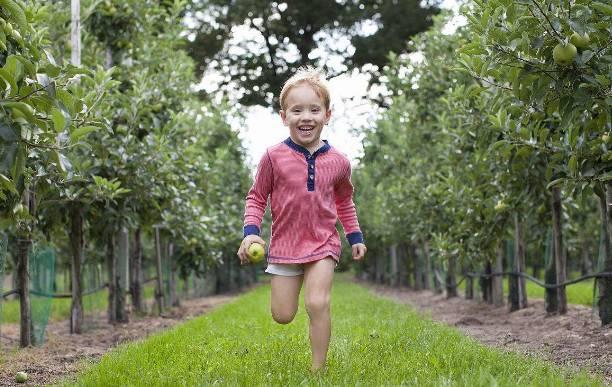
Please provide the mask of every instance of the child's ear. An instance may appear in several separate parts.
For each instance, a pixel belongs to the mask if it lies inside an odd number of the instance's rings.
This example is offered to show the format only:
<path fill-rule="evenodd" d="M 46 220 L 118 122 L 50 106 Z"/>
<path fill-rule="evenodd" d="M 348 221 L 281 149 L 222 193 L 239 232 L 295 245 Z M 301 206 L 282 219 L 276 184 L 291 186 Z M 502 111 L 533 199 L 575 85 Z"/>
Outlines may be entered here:
<path fill-rule="evenodd" d="M 327 108 L 326 115 L 326 123 L 327 125 L 331 117 L 332 113 L 332 109 L 330 107 L 328 110 Z"/>
<path fill-rule="evenodd" d="M 279 113 L 284 125 L 287 125 L 286 120 L 286 115 L 284 111 L 285 110 L 280 110 Z"/>

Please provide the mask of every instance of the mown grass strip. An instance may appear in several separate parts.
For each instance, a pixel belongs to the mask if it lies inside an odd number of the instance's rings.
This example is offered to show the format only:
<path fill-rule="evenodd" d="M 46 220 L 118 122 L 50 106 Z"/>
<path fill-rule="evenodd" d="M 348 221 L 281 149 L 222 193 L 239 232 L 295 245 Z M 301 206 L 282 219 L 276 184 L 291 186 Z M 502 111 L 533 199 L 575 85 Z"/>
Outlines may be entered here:
<path fill-rule="evenodd" d="M 256 385 L 417 385 L 421 386 L 562 385 L 603 385 L 602 380 L 580 372 L 564 369 L 534 357 L 529 358 L 486 347 L 462 335 L 455 329 L 423 319 L 406 306 L 374 295 L 368 290 L 350 282 L 342 275 L 336 278 L 332 298 L 333 329 L 326 374 L 314 376 L 309 374 L 310 358 L 306 314 L 302 304 L 294 322 L 286 326 L 274 323 L 269 314 L 269 285 L 262 286 L 209 313 L 166 332 L 157 334 L 144 341 L 124 345 L 105 355 L 97 365 L 90 365 L 76 380 L 76 385 L 130 385 L 143 386 L 166 385 L 208 385 L 212 384 L 249 386 Z"/>

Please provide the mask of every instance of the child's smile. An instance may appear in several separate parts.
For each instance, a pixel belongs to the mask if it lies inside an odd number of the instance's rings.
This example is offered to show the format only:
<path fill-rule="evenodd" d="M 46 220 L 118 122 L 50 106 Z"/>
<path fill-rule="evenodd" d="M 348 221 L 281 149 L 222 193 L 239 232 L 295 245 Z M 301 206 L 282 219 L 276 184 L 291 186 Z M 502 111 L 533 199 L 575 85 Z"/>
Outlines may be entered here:
<path fill-rule="evenodd" d="M 318 149 L 321 143 L 320 136 L 324 125 L 328 122 L 331 115 L 331 110 L 326 109 L 323 100 L 318 96 L 313 88 L 307 84 L 301 84 L 290 90 L 287 97 L 286 110 L 281 110 L 280 114 L 285 125 L 289 126 L 291 139 L 296 143 L 306 148 L 312 153 Z"/>

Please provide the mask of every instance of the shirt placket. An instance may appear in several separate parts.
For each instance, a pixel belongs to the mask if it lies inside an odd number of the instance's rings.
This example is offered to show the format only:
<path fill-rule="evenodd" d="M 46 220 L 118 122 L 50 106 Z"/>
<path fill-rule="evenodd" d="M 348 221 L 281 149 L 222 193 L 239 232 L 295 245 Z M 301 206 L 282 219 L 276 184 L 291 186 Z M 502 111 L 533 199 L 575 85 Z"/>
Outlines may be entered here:
<path fill-rule="evenodd" d="M 307 167 L 308 178 L 307 181 L 307 190 L 310 191 L 314 191 L 315 189 L 315 161 L 316 157 L 313 155 L 306 155 Z"/>

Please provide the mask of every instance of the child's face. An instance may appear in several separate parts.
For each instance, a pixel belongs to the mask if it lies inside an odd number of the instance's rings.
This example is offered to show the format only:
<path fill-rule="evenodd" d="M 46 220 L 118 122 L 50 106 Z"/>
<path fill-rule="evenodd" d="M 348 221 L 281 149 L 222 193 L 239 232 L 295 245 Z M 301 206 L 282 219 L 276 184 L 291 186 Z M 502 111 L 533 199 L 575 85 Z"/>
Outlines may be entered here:
<path fill-rule="evenodd" d="M 331 115 L 331 110 L 327 110 L 322 99 L 318 96 L 313 88 L 307 84 L 301 84 L 292 88 L 287 95 L 286 100 L 286 110 L 281 110 L 280 114 L 284 124 L 290 128 L 290 136 L 294 142 L 310 150 L 318 147 L 323 126 L 328 123 Z"/>

